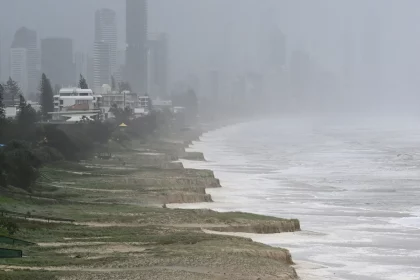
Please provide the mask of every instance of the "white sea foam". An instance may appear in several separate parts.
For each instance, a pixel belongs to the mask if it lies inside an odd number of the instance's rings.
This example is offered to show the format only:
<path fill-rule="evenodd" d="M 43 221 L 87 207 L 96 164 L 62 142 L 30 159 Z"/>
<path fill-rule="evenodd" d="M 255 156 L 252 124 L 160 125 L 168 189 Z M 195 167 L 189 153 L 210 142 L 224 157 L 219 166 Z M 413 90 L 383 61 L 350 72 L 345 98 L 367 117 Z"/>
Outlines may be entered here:
<path fill-rule="evenodd" d="M 361 122 L 328 123 L 324 120 L 287 119 L 277 119 L 228 127 L 206 134 L 191 147 L 191 151 L 202 151 L 209 162 L 182 161 L 185 167 L 211 169 L 221 181 L 223 188 L 207 190 L 216 202 L 173 206 L 188 208 L 211 208 L 218 211 L 243 211 L 288 218 L 299 218 L 303 231 L 298 233 L 288 233 L 277 235 L 252 235 L 252 239 L 274 246 L 289 248 L 297 265 L 298 272 L 303 280 L 322 279 L 371 280 L 388 279 L 403 280 L 420 279 L 420 208 L 416 207 L 420 199 L 420 120 L 386 120 L 365 119 Z"/>

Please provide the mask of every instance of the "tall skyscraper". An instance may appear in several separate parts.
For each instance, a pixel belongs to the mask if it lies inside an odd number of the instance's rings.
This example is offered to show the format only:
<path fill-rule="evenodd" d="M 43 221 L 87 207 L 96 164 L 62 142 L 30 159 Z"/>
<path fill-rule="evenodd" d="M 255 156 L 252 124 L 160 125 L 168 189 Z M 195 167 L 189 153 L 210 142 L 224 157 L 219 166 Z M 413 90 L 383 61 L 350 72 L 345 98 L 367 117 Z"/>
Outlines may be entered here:
<path fill-rule="evenodd" d="M 126 41 L 127 45 L 126 56 L 126 74 L 125 76 L 134 91 L 140 94 L 145 94 L 148 88 L 147 83 L 148 77 L 147 70 L 148 66 L 147 59 L 148 23 L 148 9 L 147 0 L 126 0 Z"/>
<path fill-rule="evenodd" d="M 149 38 L 148 47 L 148 88 L 148 94 L 153 97 L 167 98 L 168 70 L 168 48 L 167 35 L 163 33 L 160 34 L 151 34 Z"/>
<path fill-rule="evenodd" d="M 28 52 L 26 48 L 10 48 L 10 76 L 14 81 L 18 82 L 20 89 L 23 94 L 28 94 L 28 60 L 27 56 Z"/>
<path fill-rule="evenodd" d="M 26 49 L 27 69 L 27 75 L 28 83 L 27 92 L 22 92 L 25 94 L 33 93 L 37 92 L 40 78 L 40 61 L 38 45 L 37 35 L 36 31 L 23 27 L 16 31 L 13 42 L 12 41 L 11 49 Z"/>
<path fill-rule="evenodd" d="M 45 73 L 50 80 L 53 85 L 58 85 L 64 87 L 75 85 L 74 75 L 75 71 L 73 60 L 73 43 L 71 39 L 65 38 L 49 38 L 41 40 L 41 64 L 42 72 Z"/>
<path fill-rule="evenodd" d="M 95 17 L 95 42 L 101 42 L 109 44 L 109 48 L 110 50 L 109 55 L 110 57 L 109 62 L 110 60 L 111 73 L 117 72 L 117 35 L 116 14 L 114 10 L 108 9 L 101 9 L 96 12 Z"/>
<path fill-rule="evenodd" d="M 102 92 L 102 86 L 105 84 L 110 84 L 111 74 L 111 62 L 109 54 L 110 50 L 110 45 L 107 43 L 98 41 L 94 43 L 93 58 L 93 90 L 98 93 Z"/>

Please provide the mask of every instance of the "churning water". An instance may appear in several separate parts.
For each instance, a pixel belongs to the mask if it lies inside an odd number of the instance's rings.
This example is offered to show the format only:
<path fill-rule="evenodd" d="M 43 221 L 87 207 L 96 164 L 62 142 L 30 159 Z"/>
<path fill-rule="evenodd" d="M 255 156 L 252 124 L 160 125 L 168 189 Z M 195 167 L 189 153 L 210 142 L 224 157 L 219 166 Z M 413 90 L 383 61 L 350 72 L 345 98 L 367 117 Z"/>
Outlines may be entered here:
<path fill-rule="evenodd" d="M 216 203 L 181 206 L 191 208 L 205 207 L 220 211 L 243 211 L 289 218 L 299 218 L 303 232 L 272 235 L 254 236 L 254 240 L 289 249 L 297 265 L 297 271 L 303 279 L 408 279 L 420 279 L 420 120 L 364 118 L 349 120 L 329 118 L 279 118 L 234 125 L 205 134 L 191 149 L 204 152 L 207 162 L 184 161 L 185 167 L 212 169 L 220 180 L 224 188 L 208 190 Z"/>

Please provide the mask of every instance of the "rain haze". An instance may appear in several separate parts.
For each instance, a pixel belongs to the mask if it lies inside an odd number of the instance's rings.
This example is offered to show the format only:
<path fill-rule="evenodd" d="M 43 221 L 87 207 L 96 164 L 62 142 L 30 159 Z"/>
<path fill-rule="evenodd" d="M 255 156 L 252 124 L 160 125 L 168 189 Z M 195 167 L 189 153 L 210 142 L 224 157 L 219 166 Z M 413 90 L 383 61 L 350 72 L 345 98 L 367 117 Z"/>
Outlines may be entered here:
<path fill-rule="evenodd" d="M 289 280 L 420 280 L 420 0 L 25 0 L 0 0 L 0 161 L 0 211 L 14 217 L 0 215 L 0 280 L 7 265 L 34 270 L 33 278 L 22 278 L 25 274 L 15 274 L 11 280 L 40 279 L 45 276 L 55 277 L 55 265 L 63 280 L 82 279 L 230 279 L 273 279 L 273 275 Z M 3 249 L 3 234 L 42 245 L 21 251 L 14 247 Z M 15 254 L 11 262 L 1 259 L 11 251 Z M 59 222 L 45 229 L 42 223 L 55 220 Z M 54 265 L 41 272 L 53 257 Z M 38 197 L 42 203 L 28 198 Z"/>
<path fill-rule="evenodd" d="M 287 74 L 293 69 L 293 53 L 299 52 L 307 55 L 306 65 L 298 67 L 311 68 L 312 76 L 320 75 L 326 79 L 322 85 L 318 85 L 319 91 L 333 91 L 328 98 L 328 102 L 355 99 L 375 108 L 391 104 L 396 111 L 398 105 L 411 107 L 418 102 L 419 68 L 420 27 L 416 22 L 419 16 L 419 2 L 414 0 L 394 1 L 390 0 L 366 1 L 325 0 L 311 1 L 234 0 L 228 1 L 156 0 L 149 3 L 149 32 L 166 32 L 170 37 L 170 75 L 172 82 L 185 79 L 191 74 L 199 75 L 202 80 L 210 70 L 222 71 L 231 77 L 247 71 L 261 73 L 270 84 L 268 74 L 275 66 L 269 56 L 271 38 L 277 36 L 276 32 L 283 32 L 286 38 L 287 62 L 282 66 Z M 107 7 L 116 11 L 118 32 L 118 48 L 123 50 L 125 46 L 125 1 L 101 1 L 21 0 L 2 0 L 3 4 L 9 12 L 3 15 L 0 20 L 2 55 L 2 78 L 8 77 L 8 49 L 18 28 L 24 26 L 36 30 L 40 39 L 53 36 L 73 38 L 74 49 L 91 53 L 94 30 L 94 14 L 97 9 Z M 302 83 L 313 83 L 313 77 L 305 77 L 302 70 L 298 69 Z M 267 92 L 279 90 L 272 85 L 265 88 Z M 317 100 L 310 100 L 311 105 Z"/>

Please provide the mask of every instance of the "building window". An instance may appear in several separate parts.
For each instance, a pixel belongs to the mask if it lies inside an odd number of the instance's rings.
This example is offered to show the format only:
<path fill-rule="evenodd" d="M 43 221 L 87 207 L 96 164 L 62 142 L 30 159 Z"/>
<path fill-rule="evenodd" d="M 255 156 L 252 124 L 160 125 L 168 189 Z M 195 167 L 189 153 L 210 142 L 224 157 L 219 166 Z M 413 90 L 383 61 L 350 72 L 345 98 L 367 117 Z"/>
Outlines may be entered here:
<path fill-rule="evenodd" d="M 63 105 L 63 100 L 60 100 L 60 105 Z"/>

